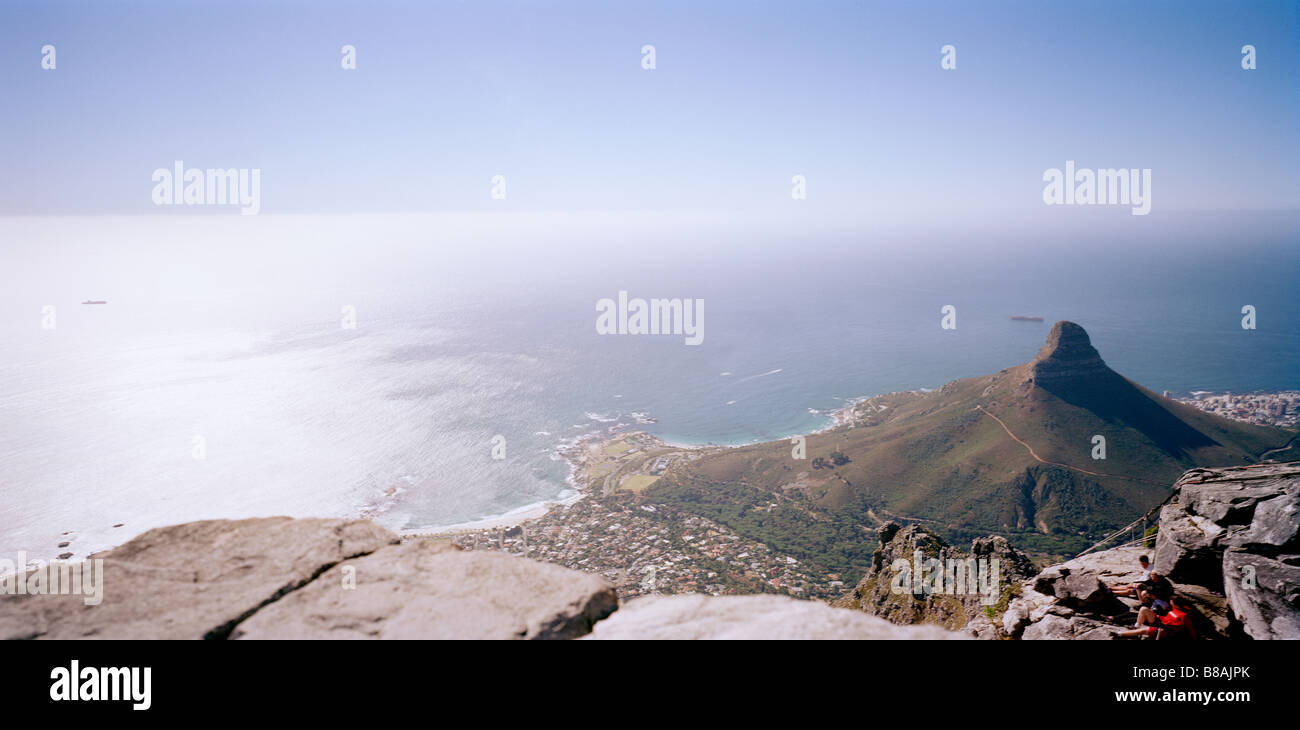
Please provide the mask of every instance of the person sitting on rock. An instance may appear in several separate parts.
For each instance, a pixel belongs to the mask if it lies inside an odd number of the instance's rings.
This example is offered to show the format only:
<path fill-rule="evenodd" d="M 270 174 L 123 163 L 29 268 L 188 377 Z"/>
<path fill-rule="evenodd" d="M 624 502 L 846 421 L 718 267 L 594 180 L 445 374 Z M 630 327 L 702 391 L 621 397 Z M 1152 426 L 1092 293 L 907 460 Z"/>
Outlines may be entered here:
<path fill-rule="evenodd" d="M 1153 570 L 1149 574 L 1148 580 L 1145 583 L 1145 587 L 1155 598 L 1166 602 L 1170 600 L 1174 594 L 1174 586 L 1164 575 Z"/>
<path fill-rule="evenodd" d="M 1148 581 L 1151 572 L 1149 558 L 1147 555 L 1142 555 L 1138 558 L 1141 569 L 1138 579 L 1132 583 L 1120 584 L 1111 587 L 1112 592 L 1120 596 L 1137 597 L 1138 586 Z"/>
<path fill-rule="evenodd" d="M 1121 631 L 1116 635 L 1120 638 L 1148 638 L 1148 630 L 1160 627 L 1160 619 L 1151 606 L 1152 599 L 1149 593 L 1144 590 L 1139 590 L 1139 599 L 1143 601 L 1143 605 L 1139 609 L 1135 629 Z"/>
<path fill-rule="evenodd" d="M 1154 613 L 1157 617 L 1163 615 L 1169 611 L 1171 605 L 1166 601 L 1156 597 L 1145 584 L 1137 588 L 1137 596 L 1140 603 L 1139 610 L 1139 616 L 1142 610 L 1148 610 Z"/>
<path fill-rule="evenodd" d="M 1161 618 L 1163 634 L 1157 638 L 1176 638 L 1197 639 L 1195 624 L 1198 613 L 1194 607 L 1182 596 L 1176 594 L 1170 598 L 1171 609 L 1168 614 Z"/>
<path fill-rule="evenodd" d="M 1139 591 L 1139 599 L 1143 606 L 1149 609 L 1158 616 L 1164 616 L 1171 608 L 1170 603 L 1166 600 L 1158 597 L 1150 590 L 1148 586 L 1143 586 Z"/>
<path fill-rule="evenodd" d="M 1195 638 L 1195 632 L 1188 618 L 1190 607 L 1183 598 L 1173 595 L 1168 603 L 1169 608 L 1162 616 L 1151 606 L 1144 606 L 1140 609 L 1136 628 L 1119 632 L 1118 636 L 1122 638 L 1143 638 L 1158 639 L 1181 638 Z M 1161 600 L 1153 598 L 1149 592 L 1144 591 L 1140 594 L 1154 602 L 1166 603 Z"/>

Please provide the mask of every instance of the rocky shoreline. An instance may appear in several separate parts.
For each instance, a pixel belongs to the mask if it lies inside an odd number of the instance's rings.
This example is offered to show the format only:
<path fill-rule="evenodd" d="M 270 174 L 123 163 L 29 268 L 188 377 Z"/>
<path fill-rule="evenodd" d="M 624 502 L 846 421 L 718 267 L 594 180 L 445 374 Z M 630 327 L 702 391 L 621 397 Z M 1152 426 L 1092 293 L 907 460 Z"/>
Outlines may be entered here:
<path fill-rule="evenodd" d="M 501 531 L 514 531 L 565 510 L 584 498 L 592 496 L 610 496 L 622 488 L 622 482 L 629 477 L 653 477 L 661 475 L 680 460 L 692 460 L 703 455 L 736 447 L 712 445 L 672 444 L 646 431 L 622 431 L 596 438 L 586 439 L 560 449 L 559 454 L 570 466 L 570 482 L 576 491 L 573 497 L 544 503 L 510 514 L 436 530 L 415 530 L 403 532 L 406 536 L 436 538 L 463 538 L 471 535 L 491 542 Z M 911 390 L 848 399 L 845 405 L 826 414 L 832 421 L 825 426 L 801 436 L 806 437 L 825 433 L 846 426 L 852 427 L 860 418 L 887 410 L 889 402 L 899 397 L 910 398 L 923 395 L 927 390 Z M 665 459 L 658 468 L 646 455 Z M 630 491 L 640 491 L 650 485 L 638 483 Z M 627 445 L 626 449 L 617 446 L 622 443 Z"/>
<path fill-rule="evenodd" d="M 644 491 L 676 466 L 733 446 L 672 444 L 644 431 L 626 431 L 572 445 L 561 453 L 571 466 L 571 479 L 577 491 L 576 497 L 515 519 L 500 519 L 470 528 L 411 533 L 405 537 L 450 541 L 462 549 L 517 554 L 600 575 L 615 585 L 619 596 L 624 600 L 650 594 L 702 593 L 712 595 L 775 593 L 802 598 L 831 599 L 846 588 L 841 574 L 819 570 L 754 540 L 744 538 L 722 524 L 693 515 L 681 515 L 669 505 L 639 498 Z M 827 414 L 832 422 L 805 437 L 852 425 L 866 414 L 882 413 L 896 397 L 918 397 L 922 390 L 850 399 L 844 406 Z"/>

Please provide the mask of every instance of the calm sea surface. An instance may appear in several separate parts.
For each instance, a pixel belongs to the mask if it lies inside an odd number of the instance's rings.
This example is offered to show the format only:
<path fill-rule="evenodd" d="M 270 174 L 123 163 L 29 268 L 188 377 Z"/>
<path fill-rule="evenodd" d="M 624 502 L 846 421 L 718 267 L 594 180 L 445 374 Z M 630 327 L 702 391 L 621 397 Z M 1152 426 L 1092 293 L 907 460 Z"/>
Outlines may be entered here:
<path fill-rule="evenodd" d="M 0 302 L 0 553 L 52 557 L 63 539 L 79 557 L 157 525 L 196 519 L 280 514 L 338 516 L 370 514 L 394 529 L 432 528 L 487 518 L 569 494 L 568 468 L 556 450 L 584 436 L 631 423 L 674 442 L 736 444 L 815 430 L 849 397 L 938 386 L 950 380 L 993 372 L 1030 359 L 1058 318 L 1081 323 L 1112 368 L 1156 391 L 1300 389 L 1300 240 L 1286 230 L 1236 238 L 1211 230 L 1200 240 L 1093 241 L 1081 236 L 1003 246 L 997 241 L 857 242 L 850 236 L 717 247 L 575 232 L 592 240 L 527 245 L 527 230 L 482 237 L 470 227 L 429 237 L 423 222 L 337 224 L 305 219 L 250 224 L 218 219 L 199 234 L 193 218 L 146 225 L 134 219 L 4 221 L 6 286 Z M 595 303 L 622 290 L 633 296 L 705 299 L 704 344 L 686 347 L 681 336 L 598 336 Z M 940 329 L 941 306 L 957 307 L 957 330 Z M 1240 327 L 1245 304 L 1256 307 L 1257 330 Z M 505 459 L 492 459 L 493 438 L 504 438 Z M 47 305 L 54 305 L 54 329 L 41 328 Z M 1043 316 L 1043 323 L 1010 321 L 1012 314 Z"/>

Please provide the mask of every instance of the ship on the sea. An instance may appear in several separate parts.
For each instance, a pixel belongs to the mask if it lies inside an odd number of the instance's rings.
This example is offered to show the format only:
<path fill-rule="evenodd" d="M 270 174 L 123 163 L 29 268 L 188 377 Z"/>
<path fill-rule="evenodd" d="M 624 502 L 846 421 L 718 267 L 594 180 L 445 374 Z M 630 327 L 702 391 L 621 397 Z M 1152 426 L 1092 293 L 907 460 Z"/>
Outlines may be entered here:
<path fill-rule="evenodd" d="M 1040 322 L 1044 321 L 1044 317 L 1038 316 L 1013 315 L 1009 318 L 1013 321 L 1025 321 Z"/>
<path fill-rule="evenodd" d="M 103 300 L 87 300 L 82 302 L 83 305 L 94 305 L 107 304 L 107 302 Z"/>

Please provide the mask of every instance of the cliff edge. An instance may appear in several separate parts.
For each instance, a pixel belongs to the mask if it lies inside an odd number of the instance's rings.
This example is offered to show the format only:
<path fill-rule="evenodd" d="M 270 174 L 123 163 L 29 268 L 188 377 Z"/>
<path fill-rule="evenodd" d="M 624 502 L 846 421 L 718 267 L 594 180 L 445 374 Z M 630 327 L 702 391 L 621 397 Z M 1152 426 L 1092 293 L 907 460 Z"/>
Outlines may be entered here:
<path fill-rule="evenodd" d="M 881 559 L 851 593 L 836 603 L 901 623 L 936 623 L 985 639 L 1115 639 L 1118 631 L 1134 626 L 1138 602 L 1116 596 L 1109 587 L 1139 580 L 1139 555 L 1151 556 L 1152 569 L 1167 576 L 1195 609 L 1194 623 L 1201 639 L 1300 639 L 1300 462 L 1189 470 L 1175 483 L 1169 501 L 1162 507 L 1154 543 L 1130 545 L 1092 552 L 1034 573 L 1025 570 L 1008 547 L 998 552 L 1002 563 L 1012 562 L 1014 580 L 999 587 L 996 602 L 939 592 L 901 595 L 893 589 L 889 562 L 915 553 L 942 560 L 974 557 L 949 547 L 926 529 L 913 526 L 882 531 Z M 997 538 L 987 538 L 973 546 L 988 545 Z"/>

